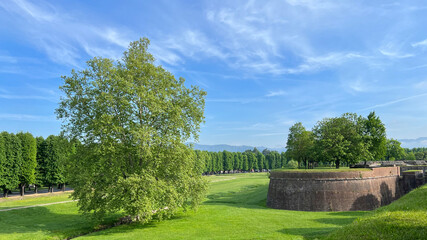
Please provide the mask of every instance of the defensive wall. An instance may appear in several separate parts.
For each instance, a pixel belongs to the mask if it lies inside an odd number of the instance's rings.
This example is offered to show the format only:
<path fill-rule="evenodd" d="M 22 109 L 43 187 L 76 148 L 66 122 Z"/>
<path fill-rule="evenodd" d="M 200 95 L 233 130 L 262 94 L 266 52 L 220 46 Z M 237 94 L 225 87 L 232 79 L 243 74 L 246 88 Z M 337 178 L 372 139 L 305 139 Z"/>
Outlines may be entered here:
<path fill-rule="evenodd" d="M 341 172 L 314 172 L 306 171 L 302 172 L 296 171 L 272 171 L 270 175 L 270 181 L 267 199 L 267 206 L 277 209 L 297 210 L 306 211 L 340 211 L 371 210 L 390 203 L 425 182 L 424 177 L 423 170 L 413 170 L 402 173 L 399 166 L 382 167 Z"/>

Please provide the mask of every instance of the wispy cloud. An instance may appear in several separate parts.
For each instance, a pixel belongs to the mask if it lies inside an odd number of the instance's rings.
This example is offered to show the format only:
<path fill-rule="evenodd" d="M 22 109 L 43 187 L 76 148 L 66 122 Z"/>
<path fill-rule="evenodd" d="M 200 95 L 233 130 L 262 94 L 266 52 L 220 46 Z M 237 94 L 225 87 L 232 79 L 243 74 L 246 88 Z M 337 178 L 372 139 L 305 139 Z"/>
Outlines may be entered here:
<path fill-rule="evenodd" d="M 417 42 L 411 44 L 412 47 L 423 47 L 427 46 L 427 39 Z"/>
<path fill-rule="evenodd" d="M 131 39 L 129 36 L 133 35 L 122 26 L 120 31 L 113 27 L 106 25 L 92 25 L 71 16 L 66 12 L 44 1 L 39 1 L 37 5 L 25 0 L 17 0 L 6 3 L 0 3 L 0 8 L 2 8 L 13 17 L 17 17 L 20 21 L 16 21 L 17 27 L 27 34 L 28 40 L 46 54 L 53 62 L 80 68 L 82 63 L 86 60 L 86 54 L 92 57 L 96 56 L 100 56 L 118 59 L 123 51 L 128 45 Z"/>
<path fill-rule="evenodd" d="M 0 62 L 7 63 L 16 63 L 18 62 L 17 58 L 10 56 L 0 55 Z"/>
<path fill-rule="evenodd" d="M 427 96 L 427 93 L 422 93 L 424 94 L 420 94 L 398 99 L 387 102 L 380 104 L 375 105 L 365 108 L 358 110 L 360 111 L 373 110 L 379 108 L 389 106 L 398 103 L 410 100 L 421 97 Z"/>
<path fill-rule="evenodd" d="M 58 100 L 59 99 L 51 96 L 46 96 L 28 95 L 16 95 L 0 94 L 0 99 L 18 100 L 43 100 L 53 102 L 57 102 Z"/>
<path fill-rule="evenodd" d="M 266 93 L 266 97 L 282 96 L 287 94 L 286 92 L 282 90 L 277 90 L 279 91 L 270 91 L 267 95 Z"/>
<path fill-rule="evenodd" d="M 227 103 L 236 103 L 245 104 L 257 102 L 260 102 L 267 101 L 263 98 L 207 98 L 207 102 Z"/>
<path fill-rule="evenodd" d="M 39 121 L 43 122 L 50 121 L 56 121 L 56 120 L 55 116 L 44 116 L 36 115 L 18 114 L 12 114 L 2 113 L 4 114 L 0 114 L 0 119 L 5 120 L 24 121 Z"/>

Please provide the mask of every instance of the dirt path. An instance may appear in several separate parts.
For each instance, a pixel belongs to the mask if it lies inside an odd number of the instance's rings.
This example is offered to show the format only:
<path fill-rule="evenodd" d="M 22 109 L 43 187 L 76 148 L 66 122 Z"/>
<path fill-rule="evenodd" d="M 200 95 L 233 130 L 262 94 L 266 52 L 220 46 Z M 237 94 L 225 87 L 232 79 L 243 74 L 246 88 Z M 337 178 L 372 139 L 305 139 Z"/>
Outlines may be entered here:
<path fill-rule="evenodd" d="M 40 204 L 27 206 L 17 207 L 5 209 L 0 209 L 0 212 L 10 211 L 13 210 L 17 210 L 21 209 L 37 207 L 41 206 L 45 206 L 57 204 L 67 203 L 72 202 L 77 200 L 69 200 L 67 201 L 56 202 L 50 203 Z"/>

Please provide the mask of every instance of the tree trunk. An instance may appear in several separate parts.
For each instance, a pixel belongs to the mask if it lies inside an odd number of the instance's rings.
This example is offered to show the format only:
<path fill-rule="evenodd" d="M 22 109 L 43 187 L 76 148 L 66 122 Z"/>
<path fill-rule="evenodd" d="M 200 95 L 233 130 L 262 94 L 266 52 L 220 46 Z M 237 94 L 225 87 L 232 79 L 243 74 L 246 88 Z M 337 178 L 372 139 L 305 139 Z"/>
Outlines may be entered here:
<path fill-rule="evenodd" d="M 6 198 L 8 197 L 8 191 L 9 190 L 5 189 L 3 191 L 3 197 Z"/>
<path fill-rule="evenodd" d="M 38 191 L 38 187 L 39 186 L 35 185 L 34 191 L 37 195 Z"/>
<path fill-rule="evenodd" d="M 66 186 L 64 182 L 62 185 L 62 191 L 65 192 Z"/>
<path fill-rule="evenodd" d="M 21 184 L 20 187 L 20 195 L 23 196 L 24 196 L 25 192 L 25 184 Z"/>
<path fill-rule="evenodd" d="M 337 160 L 335 161 L 336 169 L 339 169 L 340 165 L 340 160 Z"/>

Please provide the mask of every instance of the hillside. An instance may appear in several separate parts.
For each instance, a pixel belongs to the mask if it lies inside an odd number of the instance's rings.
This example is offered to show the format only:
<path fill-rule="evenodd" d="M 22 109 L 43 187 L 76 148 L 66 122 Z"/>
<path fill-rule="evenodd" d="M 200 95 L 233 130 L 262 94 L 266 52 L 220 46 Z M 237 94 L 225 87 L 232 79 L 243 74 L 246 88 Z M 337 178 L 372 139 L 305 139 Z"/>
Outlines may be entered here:
<path fill-rule="evenodd" d="M 196 150 L 202 150 L 214 152 L 222 151 L 227 150 L 225 151 L 236 152 L 243 152 L 247 150 L 251 150 L 255 148 L 254 147 L 245 145 L 240 146 L 236 146 L 224 144 L 212 145 L 205 145 L 201 144 L 193 143 L 195 151 Z M 257 146 L 256 148 L 260 151 L 262 151 L 267 148 L 268 149 L 272 151 L 278 151 L 279 153 L 282 152 L 286 151 L 286 148 L 269 148 L 261 146 Z"/>

